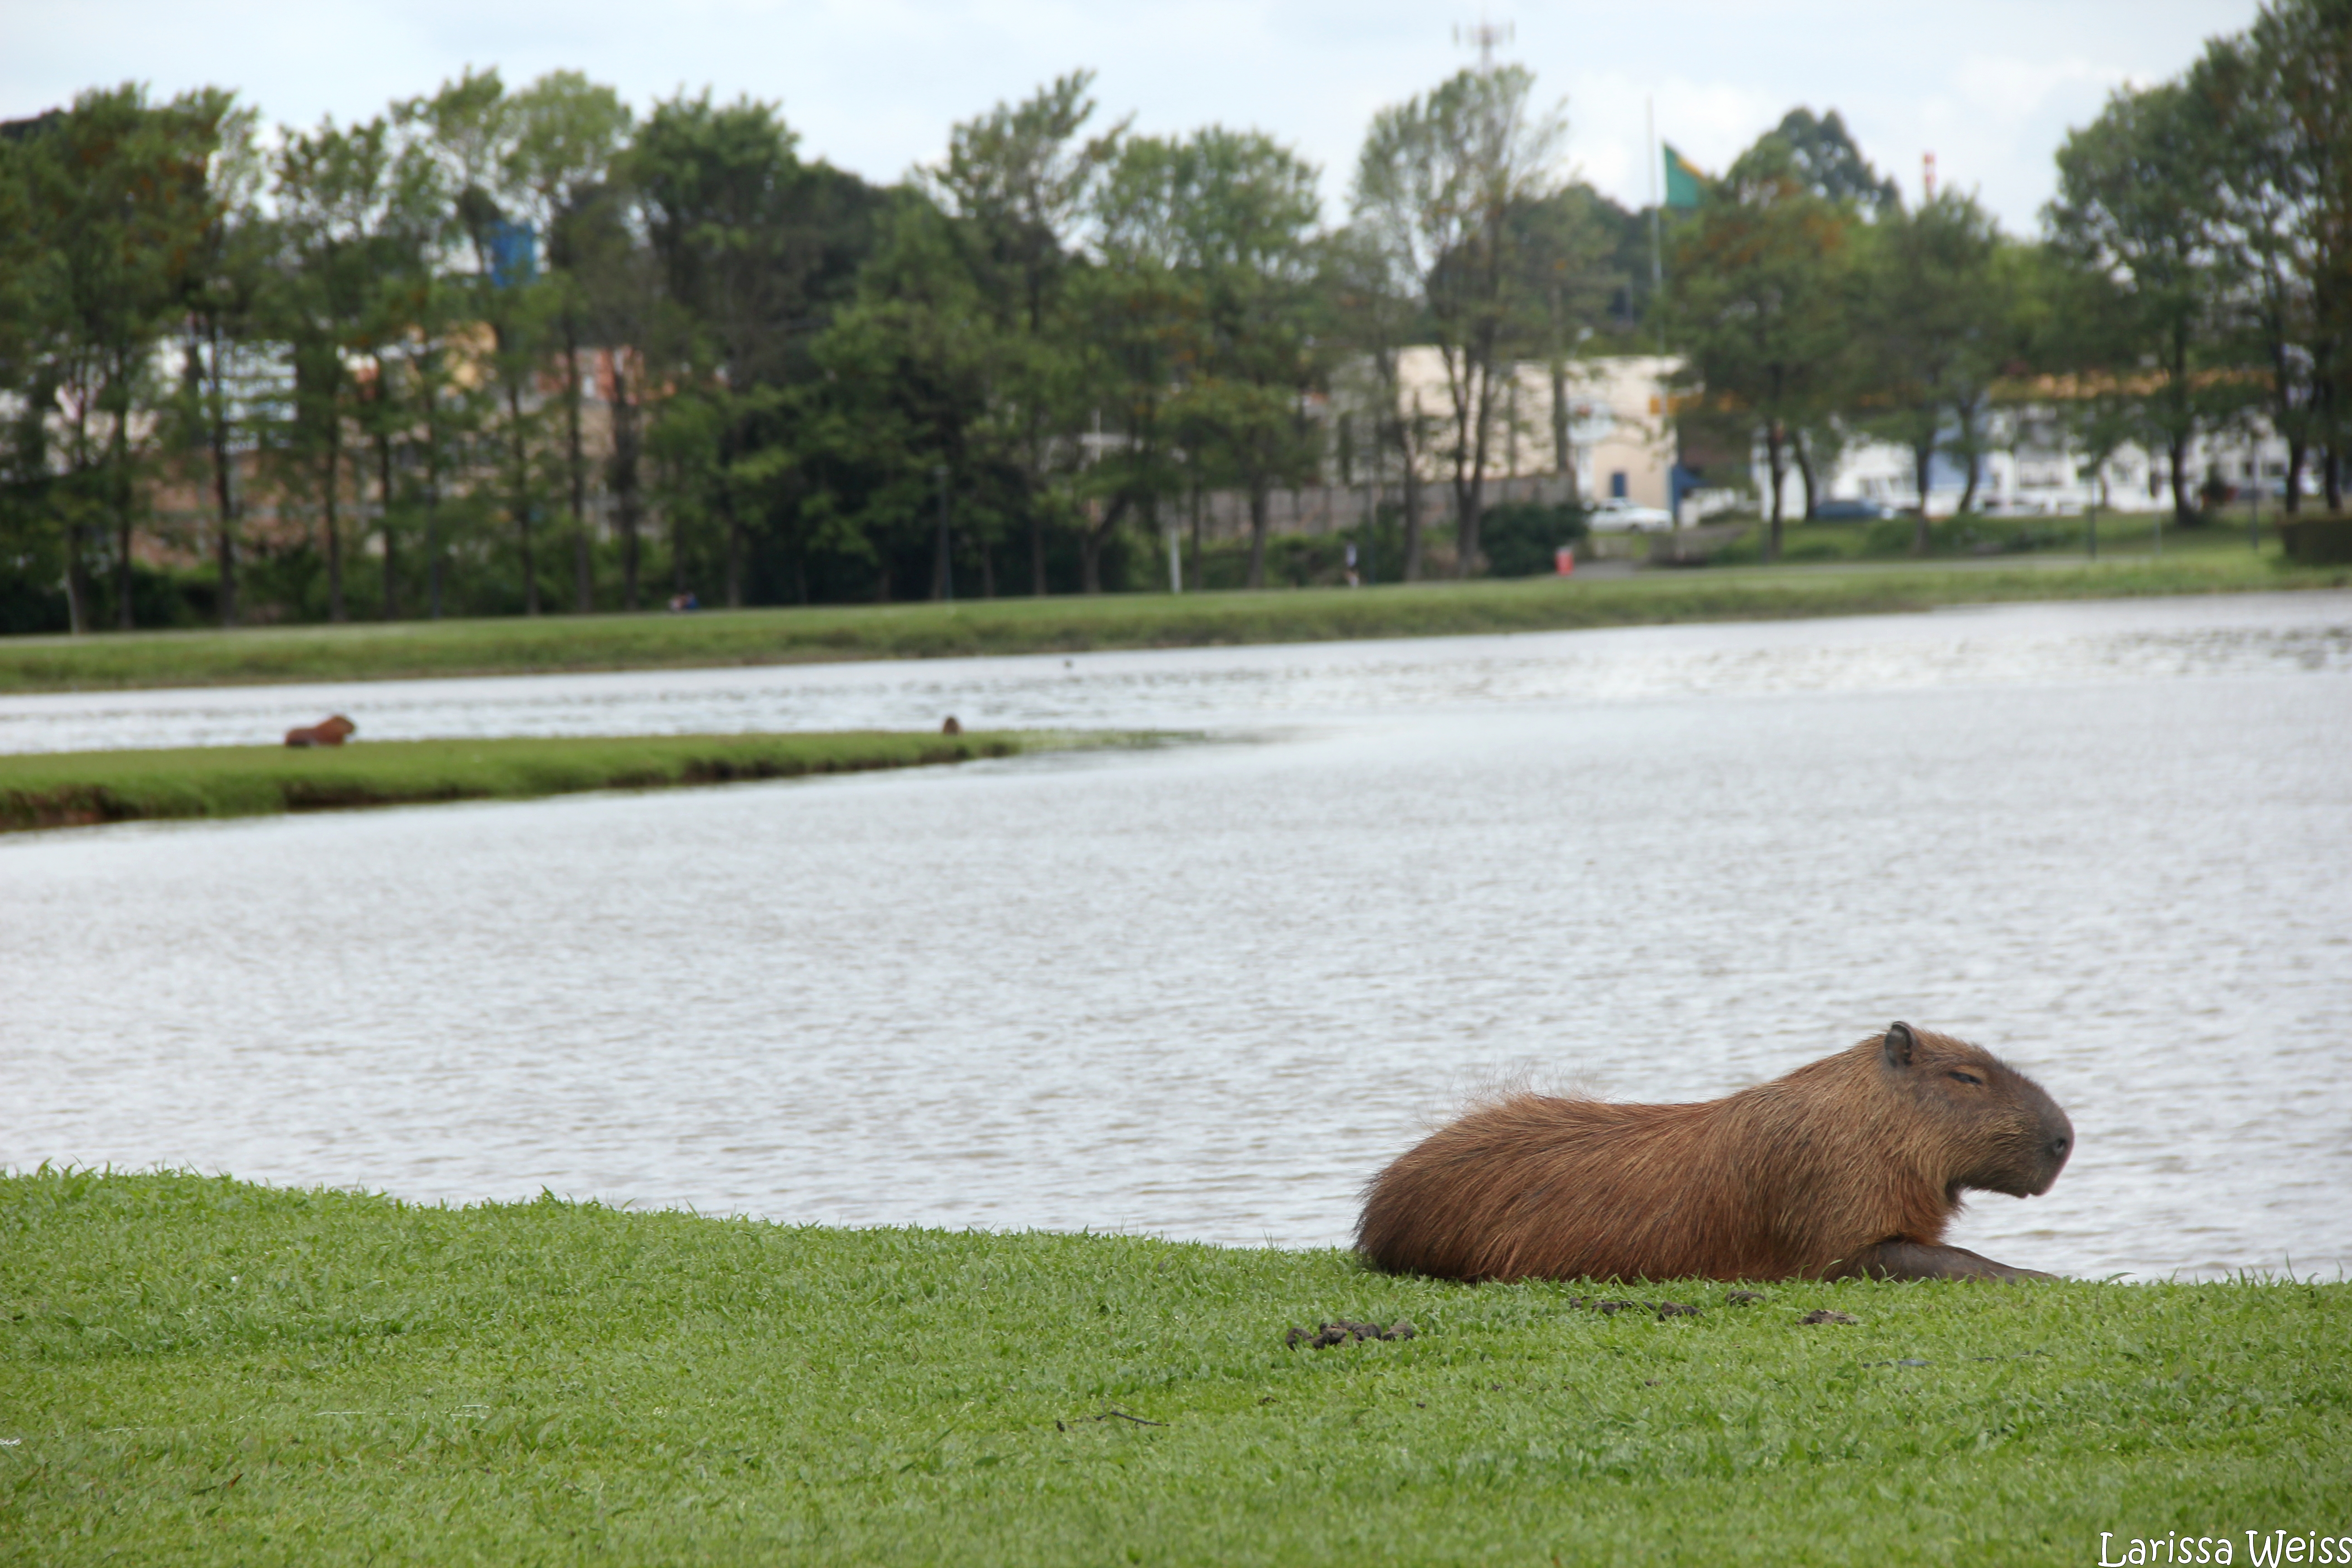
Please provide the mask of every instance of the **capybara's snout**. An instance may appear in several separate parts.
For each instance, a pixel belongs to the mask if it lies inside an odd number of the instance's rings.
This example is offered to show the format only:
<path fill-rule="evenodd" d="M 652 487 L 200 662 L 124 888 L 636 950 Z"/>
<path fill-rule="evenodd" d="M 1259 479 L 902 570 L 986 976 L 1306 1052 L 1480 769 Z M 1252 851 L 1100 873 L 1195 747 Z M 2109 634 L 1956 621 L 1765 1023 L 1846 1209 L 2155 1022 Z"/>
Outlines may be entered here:
<path fill-rule="evenodd" d="M 2028 1115 L 2010 1147 L 2000 1171 L 1980 1184 L 1986 1188 L 2021 1197 L 2043 1195 L 2051 1189 L 2069 1159 L 2074 1144 L 2074 1128 L 2064 1111 L 2029 1080 L 2021 1080 L 2021 1089 L 2026 1091 Z"/>
<path fill-rule="evenodd" d="M 2053 1102 L 2048 1102 L 2040 1128 L 2042 1158 L 2039 1180 L 2032 1189 L 2032 1195 L 2040 1195 L 2049 1190 L 2066 1163 L 2074 1146 L 2074 1131 L 2069 1117 Z"/>

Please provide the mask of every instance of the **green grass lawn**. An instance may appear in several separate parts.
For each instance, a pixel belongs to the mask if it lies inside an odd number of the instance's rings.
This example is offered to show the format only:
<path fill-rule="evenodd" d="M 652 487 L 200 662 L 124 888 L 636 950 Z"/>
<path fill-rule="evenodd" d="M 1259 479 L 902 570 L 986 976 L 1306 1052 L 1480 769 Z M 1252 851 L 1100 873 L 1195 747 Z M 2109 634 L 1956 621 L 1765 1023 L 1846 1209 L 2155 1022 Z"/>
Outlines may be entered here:
<path fill-rule="evenodd" d="M 518 798 L 608 788 L 645 788 L 955 763 L 1050 748 L 1118 742 L 1129 737 L 1003 731 L 960 734 L 851 731 L 824 733 L 362 742 L 337 748 L 239 746 L 0 755 L 0 831 L 135 819 L 260 815 L 289 811 L 504 797 Z"/>
<path fill-rule="evenodd" d="M 1911 611 L 1944 605 L 2345 585 L 2347 569 L 2289 569 L 2239 546 L 2063 564 L 2022 556 L 1978 561 L 1652 572 L 1623 579 L 1539 579 L 1174 595 L 1134 595 L 665 615 L 568 616 L 0 639 L 0 692 L 689 667 L 1385 637 Z"/>
<path fill-rule="evenodd" d="M 185 1176 L 39 1173 L 0 1181 L 0 1559 L 12 1563 L 2096 1563 L 2101 1536 L 2218 1535 L 2289 1528 L 2352 1535 L 2352 1286 L 1773 1285 L 1742 1307 L 1718 1284 L 1689 1282 L 1608 1292 L 1699 1307 L 1691 1318 L 1578 1309 L 1588 1286 L 1457 1287 L 1365 1274 L 1343 1253 L 1227 1249 L 1121 1237 L 803 1228 L 546 1202 L 454 1210 Z M 1340 1317 L 1415 1325 L 1409 1341 L 1292 1349 L 1286 1330 Z M 1824 1306 L 1855 1323 L 1801 1324 Z"/>

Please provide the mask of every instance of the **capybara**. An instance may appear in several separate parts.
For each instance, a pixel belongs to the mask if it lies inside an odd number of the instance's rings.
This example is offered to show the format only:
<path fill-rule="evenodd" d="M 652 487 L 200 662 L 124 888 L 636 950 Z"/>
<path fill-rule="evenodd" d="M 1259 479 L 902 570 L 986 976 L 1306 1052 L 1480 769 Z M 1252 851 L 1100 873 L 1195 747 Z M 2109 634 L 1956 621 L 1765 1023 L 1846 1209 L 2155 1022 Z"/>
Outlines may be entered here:
<path fill-rule="evenodd" d="M 302 748 L 320 746 L 339 746 L 356 731 L 357 726 L 348 717 L 334 715 L 314 726 L 294 728 L 287 731 L 284 742 L 287 747 Z"/>
<path fill-rule="evenodd" d="M 1899 1023 L 1854 1047 L 1721 1100 L 1690 1104 L 1627 1104 L 1521 1093 L 1474 1111 L 1433 1134 L 1383 1170 L 1368 1187 L 1356 1238 L 1360 1254 L 1377 1268 L 1474 1281 L 1530 1279 L 2050 1278 L 1940 1244 L 1964 1188 L 2033 1196 L 2050 1189 L 2073 1148 L 2071 1121 L 2039 1085 L 1972 1044 Z"/>
<path fill-rule="evenodd" d="M 949 715 L 941 727 L 941 733 L 948 735 L 961 735 L 962 727 L 956 716 Z"/>

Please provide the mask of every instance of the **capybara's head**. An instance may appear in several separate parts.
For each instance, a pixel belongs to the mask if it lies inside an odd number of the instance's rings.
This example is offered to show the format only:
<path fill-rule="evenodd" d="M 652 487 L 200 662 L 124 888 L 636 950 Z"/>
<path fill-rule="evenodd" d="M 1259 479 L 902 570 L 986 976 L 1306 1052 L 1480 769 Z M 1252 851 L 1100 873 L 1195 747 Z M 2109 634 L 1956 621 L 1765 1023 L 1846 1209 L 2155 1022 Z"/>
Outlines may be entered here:
<path fill-rule="evenodd" d="M 331 717 L 315 728 L 323 736 L 331 734 L 336 744 L 347 739 L 356 731 L 357 725 L 347 717 L 338 714 Z"/>
<path fill-rule="evenodd" d="M 2038 1084 L 1971 1043 L 1896 1022 L 1876 1042 L 1882 1073 L 1898 1095 L 1924 1114 L 1919 1134 L 1941 1155 L 1945 1178 L 1952 1187 L 1994 1191 L 2022 1198 L 2048 1192 L 2073 1151 L 2074 1134 L 2069 1118 Z"/>

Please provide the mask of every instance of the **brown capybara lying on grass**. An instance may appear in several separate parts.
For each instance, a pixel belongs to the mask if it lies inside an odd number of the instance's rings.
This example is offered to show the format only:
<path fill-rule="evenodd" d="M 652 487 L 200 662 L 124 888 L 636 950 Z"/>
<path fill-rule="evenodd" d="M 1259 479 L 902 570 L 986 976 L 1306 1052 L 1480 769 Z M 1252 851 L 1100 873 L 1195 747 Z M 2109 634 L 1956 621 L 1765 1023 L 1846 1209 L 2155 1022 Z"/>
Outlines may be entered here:
<path fill-rule="evenodd" d="M 1899 1023 L 1851 1048 L 1717 1101 L 1637 1105 L 1520 1093 L 1473 1112 L 1437 1131 L 1391 1163 L 1369 1186 L 1356 1239 L 1362 1258 L 1381 1269 L 1468 1280 L 1540 1279 L 2050 1279 L 1940 1244 L 1964 1188 L 2036 1196 L 2052 1186 L 2074 1144 L 2070 1120 L 2039 1086 L 1974 1045 Z"/>
<path fill-rule="evenodd" d="M 356 730 L 357 726 L 348 717 L 334 715 L 316 725 L 291 729 L 286 733 L 284 744 L 289 747 L 341 746 Z"/>

